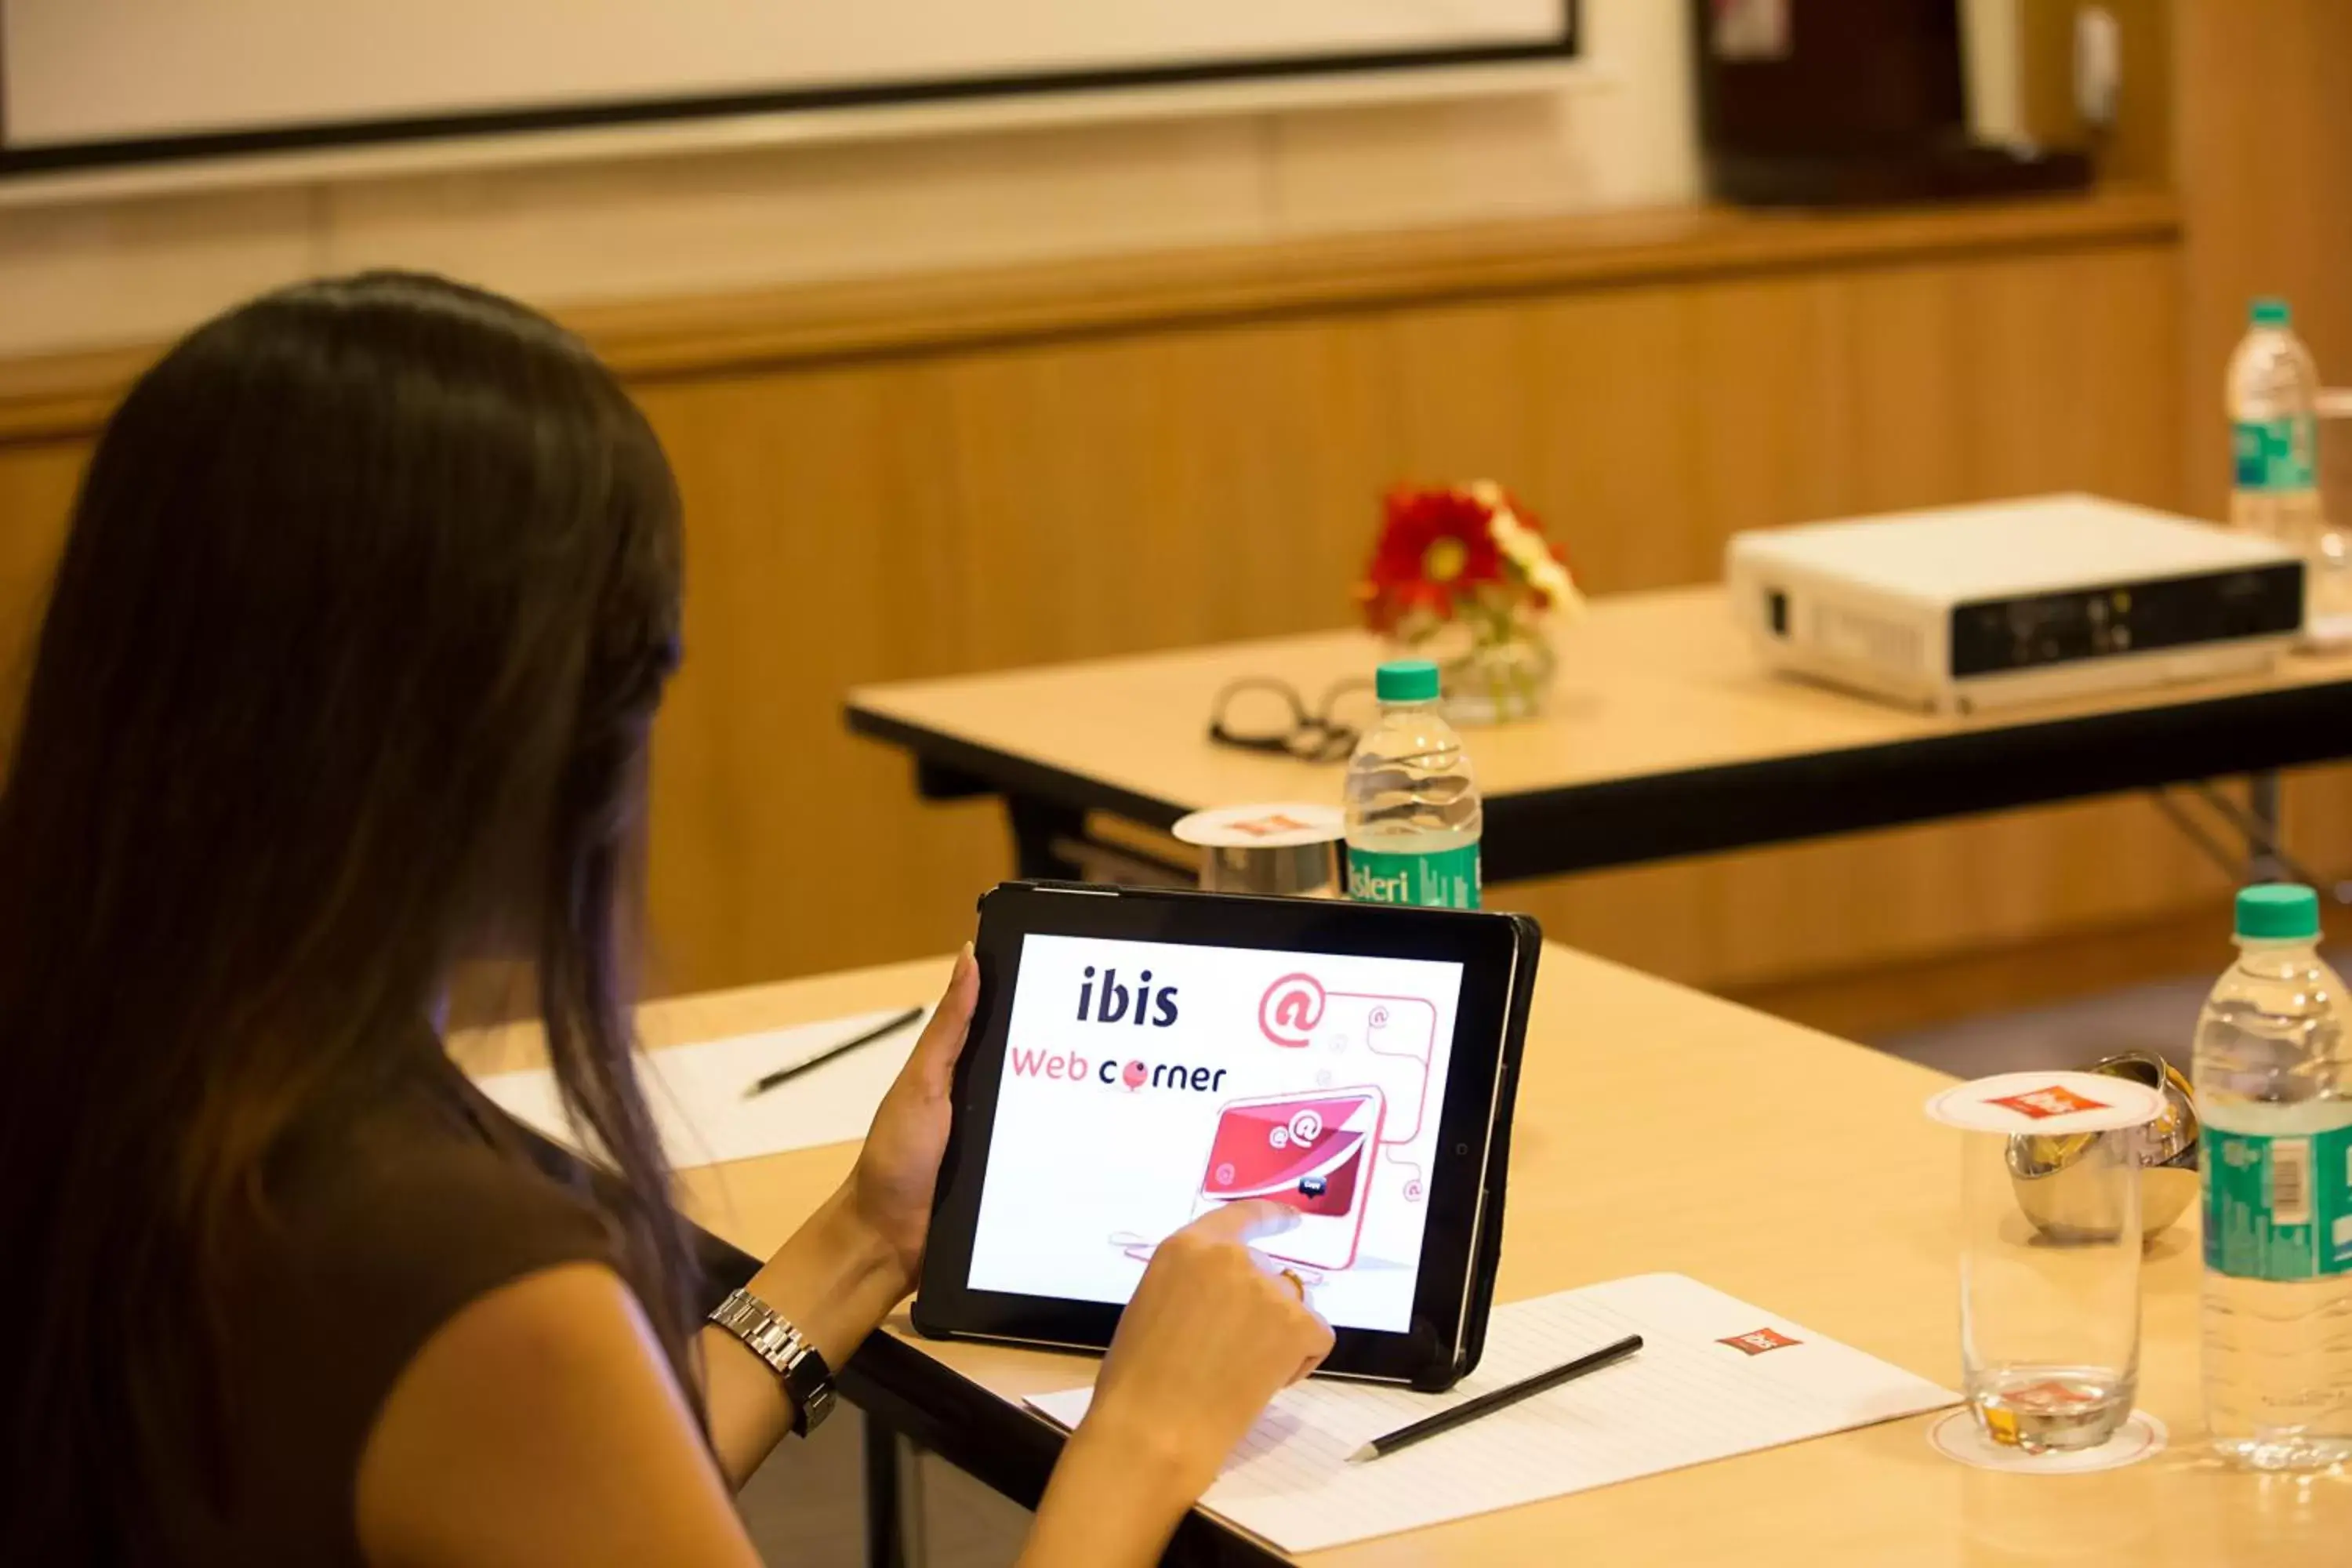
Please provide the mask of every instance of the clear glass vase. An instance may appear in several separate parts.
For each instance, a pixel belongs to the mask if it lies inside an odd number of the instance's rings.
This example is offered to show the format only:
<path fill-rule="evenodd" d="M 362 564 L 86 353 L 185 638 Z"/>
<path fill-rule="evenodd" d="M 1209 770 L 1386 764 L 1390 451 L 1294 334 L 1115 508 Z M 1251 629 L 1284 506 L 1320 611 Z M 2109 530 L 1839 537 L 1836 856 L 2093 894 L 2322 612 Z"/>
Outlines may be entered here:
<path fill-rule="evenodd" d="M 1442 672 L 1444 710 L 1455 726 L 1490 726 L 1540 717 L 1549 703 L 1557 669 L 1557 655 L 1546 632 L 1538 626 L 1517 625 L 1502 634 L 1483 626 L 1475 631 L 1457 624 L 1417 643 L 1402 645 L 1405 655 L 1437 661 Z"/>

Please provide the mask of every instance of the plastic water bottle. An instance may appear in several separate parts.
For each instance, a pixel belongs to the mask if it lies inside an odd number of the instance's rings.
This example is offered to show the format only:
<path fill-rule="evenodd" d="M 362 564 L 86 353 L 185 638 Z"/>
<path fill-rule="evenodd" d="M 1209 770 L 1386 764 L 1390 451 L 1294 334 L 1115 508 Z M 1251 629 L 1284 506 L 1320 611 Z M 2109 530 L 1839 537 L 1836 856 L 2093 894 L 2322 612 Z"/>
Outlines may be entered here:
<path fill-rule="evenodd" d="M 2318 898 L 2309 887 L 2249 887 L 2237 900 L 2238 962 L 2220 980 L 2202 1010 L 2195 1043 L 2194 1088 L 2202 1124 L 2205 1270 L 2202 1314 L 2204 1396 L 2209 1428 L 2219 1452 L 2236 1463 L 2266 1470 L 2320 1468 L 2352 1458 L 2352 1053 L 2347 1053 L 2343 983 L 2318 955 Z"/>
<path fill-rule="evenodd" d="M 2249 328 L 2232 353 L 2227 371 L 2226 398 L 2232 428 L 2234 473 L 2231 525 L 2298 546 L 2319 514 L 2315 471 L 2315 413 L 2320 381 L 2312 354 L 2292 330 L 2289 306 L 2279 299 L 2258 299 L 2251 305 Z"/>
<path fill-rule="evenodd" d="M 1430 661 L 1412 660 L 1382 664 L 1375 683 L 1381 714 L 1360 741 L 1349 762 L 1345 788 L 1348 893 L 1364 902 L 1475 909 L 1479 900 L 1482 806 L 1471 767 L 1459 736 L 1439 710 L 1440 673 Z"/>
<path fill-rule="evenodd" d="M 2309 350 L 2292 331 L 2289 308 L 2284 300 L 2263 298 L 2252 303 L 2249 329 L 2232 354 L 2227 373 L 2226 396 L 2232 430 L 2234 476 L 2231 514 L 2232 526 L 2273 539 L 2305 557 L 2307 574 L 2307 632 L 2312 642 L 2332 643 L 2352 638 L 2352 543 L 2326 520 L 2316 477 L 2316 411 L 2321 390 L 2318 372 Z"/>

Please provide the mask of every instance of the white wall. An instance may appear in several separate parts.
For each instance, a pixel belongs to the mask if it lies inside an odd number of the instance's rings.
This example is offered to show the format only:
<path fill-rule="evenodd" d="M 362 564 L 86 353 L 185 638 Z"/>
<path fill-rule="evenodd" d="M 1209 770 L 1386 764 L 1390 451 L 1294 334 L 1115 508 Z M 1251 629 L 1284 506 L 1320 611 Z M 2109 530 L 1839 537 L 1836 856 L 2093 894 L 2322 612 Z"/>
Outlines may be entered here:
<path fill-rule="evenodd" d="M 0 355 L 158 339 L 257 290 L 302 276 L 384 264 L 439 269 L 548 306 L 989 264 L 1680 201 L 1697 191 L 1684 6 L 1679 0 L 1586 0 L 1587 55 L 1609 79 L 1529 96 L 1189 119 L 464 173 L 0 210 Z"/>
<path fill-rule="evenodd" d="M 898 82 L 1140 68 L 1162 65 L 1549 43 L 1559 34 L 1560 0 L 1185 0 L 1180 5 L 1107 5 L 1097 0 L 862 0 L 853 5 L 747 5 L 736 0 L 407 0 L 396 5 L 353 5 L 303 0 L 0 0 L 0 115 L 14 146 L 354 121 Z"/>

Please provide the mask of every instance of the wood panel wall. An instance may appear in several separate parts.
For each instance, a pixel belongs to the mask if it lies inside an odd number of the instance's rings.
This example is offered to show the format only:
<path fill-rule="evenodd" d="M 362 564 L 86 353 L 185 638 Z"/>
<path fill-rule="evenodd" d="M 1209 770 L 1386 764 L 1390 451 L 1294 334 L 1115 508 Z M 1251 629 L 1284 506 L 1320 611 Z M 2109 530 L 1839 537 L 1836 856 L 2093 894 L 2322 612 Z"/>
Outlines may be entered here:
<path fill-rule="evenodd" d="M 2177 0 L 2180 188 L 2186 222 L 2183 300 L 2188 325 L 2183 418 L 2197 432 L 2219 430 L 2227 357 L 2245 328 L 2248 300 L 2262 293 L 2284 296 L 2295 310 L 2295 329 L 2312 347 L 2326 381 L 2352 386 L 2352 5 L 2340 0 Z M 2184 447 L 2186 492 L 2200 507 L 2221 506 L 2228 487 L 2228 451 L 2215 439 Z"/>
<path fill-rule="evenodd" d="M 910 811 L 898 756 L 836 735 L 836 693 L 852 683 L 1312 628 L 1343 621 L 1381 488 L 1396 479 L 1505 476 L 1567 537 L 1596 592 L 1709 578 L 1730 532 L 1748 526 L 2074 486 L 2162 504 L 2173 499 L 2177 281 L 2170 247 L 2149 244 L 1622 287 L 1233 323 L 647 389 L 645 402 L 676 457 L 697 531 L 689 661 L 658 764 L 657 922 L 696 983 L 937 949 L 961 935 L 973 891 L 1006 869 L 1001 827 L 985 808 Z M 1582 879 L 1513 895 L 1566 939 L 1664 973 L 1724 984 L 2017 937 L 2052 922 L 2120 919 L 2178 901 L 2197 879 L 2143 806 L 2128 805 Z M 758 796 L 819 769 L 841 781 L 838 804 L 805 831 Z M 2112 851 L 2137 869 L 2118 878 L 2094 869 Z"/>
<path fill-rule="evenodd" d="M 688 658 L 657 735 L 652 898 L 662 987 L 698 989 L 941 950 L 965 934 L 974 896 L 1009 867 L 993 807 L 918 804 L 902 758 L 842 731 L 838 695 L 851 684 L 1326 626 L 1343 622 L 1382 488 L 1396 480 L 1501 477 L 1531 499 L 1601 593 L 1713 577 L 1727 536 L 1745 527 L 2068 487 L 2168 505 L 2180 494 L 2180 251 L 2169 198 L 2127 192 L 2060 205 L 1829 220 L 1688 215 L 1359 239 L 724 301 L 667 302 L 579 319 L 630 378 L 677 466 L 689 519 Z M 1742 988 L 2158 917 L 2222 888 L 2141 802 L 2112 802 L 1512 889 L 1559 937 L 1666 974 Z M 1 626 L 21 630 L 105 381 L 136 363 L 30 366 L 0 399 Z"/>
<path fill-rule="evenodd" d="M 2325 381 L 2352 386 L 2352 96 L 2345 83 L 2352 64 L 2352 5 L 2341 0 L 2173 0 L 2179 187 L 2183 207 L 2182 292 L 2184 335 L 2182 494 L 2192 508 L 2211 510 L 2226 505 L 2229 472 L 2222 405 L 2226 361 L 2245 327 L 2248 301 L 2256 295 L 2279 294 L 2292 301 L 2297 331 L 2312 347 Z M 2299 778 L 2287 799 L 2288 836 L 2324 875 L 2340 876 L 2352 858 L 2352 769 L 2321 769 Z"/>
<path fill-rule="evenodd" d="M 2021 109 L 2025 134 L 2044 146 L 2088 149 L 2102 177 L 2110 181 L 2168 182 L 2174 174 L 2174 121 L 2177 102 L 2173 0 L 2095 0 L 2115 22 L 2119 58 L 2119 86 L 2112 121 L 2101 128 L 2084 122 L 2074 93 L 2078 16 L 2094 0 L 2017 0 Z"/>

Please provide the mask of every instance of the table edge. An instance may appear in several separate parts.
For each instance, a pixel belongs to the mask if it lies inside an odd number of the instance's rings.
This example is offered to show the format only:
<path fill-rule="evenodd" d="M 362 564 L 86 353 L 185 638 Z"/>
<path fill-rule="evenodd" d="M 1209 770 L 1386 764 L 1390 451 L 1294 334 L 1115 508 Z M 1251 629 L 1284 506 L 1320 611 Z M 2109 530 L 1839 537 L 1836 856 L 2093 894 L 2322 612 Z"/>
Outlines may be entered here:
<path fill-rule="evenodd" d="M 2342 759 L 2352 750 L 2352 676 L 1915 736 L 1906 739 L 1486 795 L 1486 873 L 1492 881 L 1511 881 L 1816 837 Z M 855 692 L 844 706 L 847 728 L 969 780 L 982 790 L 1110 814 L 1160 829 L 1207 803 L 1174 802 L 866 706 Z"/>

